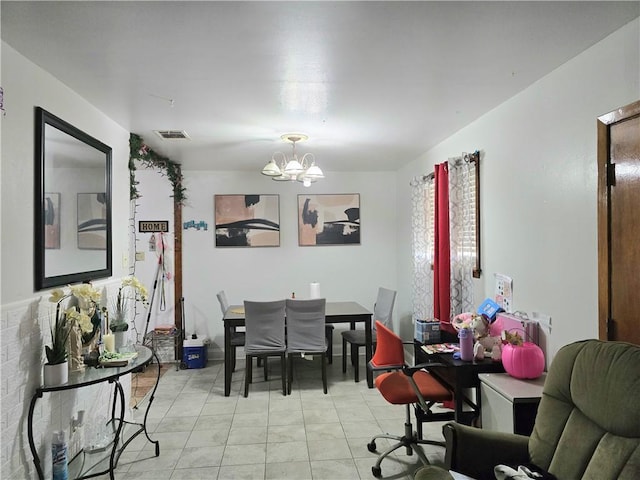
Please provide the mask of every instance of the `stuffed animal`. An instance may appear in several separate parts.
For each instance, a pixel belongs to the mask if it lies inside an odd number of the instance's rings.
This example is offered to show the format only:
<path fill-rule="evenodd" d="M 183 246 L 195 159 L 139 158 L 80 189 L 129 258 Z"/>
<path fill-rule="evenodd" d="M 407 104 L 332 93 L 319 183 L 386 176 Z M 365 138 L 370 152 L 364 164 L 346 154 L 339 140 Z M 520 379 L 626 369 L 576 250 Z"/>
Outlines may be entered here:
<path fill-rule="evenodd" d="M 482 346 L 485 352 L 493 352 L 496 346 L 500 347 L 502 343 L 500 337 L 489 336 L 489 322 L 484 316 L 478 315 L 471 320 L 471 328 L 473 329 L 475 341 Z"/>

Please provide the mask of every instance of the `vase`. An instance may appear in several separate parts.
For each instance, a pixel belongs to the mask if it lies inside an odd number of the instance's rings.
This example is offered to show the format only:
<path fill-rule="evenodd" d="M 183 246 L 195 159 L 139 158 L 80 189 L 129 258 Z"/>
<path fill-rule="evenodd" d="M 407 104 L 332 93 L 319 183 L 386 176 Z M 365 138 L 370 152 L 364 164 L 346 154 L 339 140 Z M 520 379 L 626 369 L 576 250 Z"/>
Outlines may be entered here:
<path fill-rule="evenodd" d="M 117 332 L 113 332 L 114 338 L 115 351 L 118 352 L 122 348 L 126 346 L 126 339 L 127 331 L 115 331 Z"/>
<path fill-rule="evenodd" d="M 67 360 L 65 362 L 57 364 L 44 364 L 43 369 L 43 385 L 46 387 L 51 387 L 65 384 L 68 380 L 68 373 L 69 369 Z"/>
<path fill-rule="evenodd" d="M 83 370 L 84 368 L 84 364 L 82 354 L 82 333 L 78 324 L 75 321 L 69 332 L 68 345 L 68 355 L 69 371 L 73 372 Z"/>

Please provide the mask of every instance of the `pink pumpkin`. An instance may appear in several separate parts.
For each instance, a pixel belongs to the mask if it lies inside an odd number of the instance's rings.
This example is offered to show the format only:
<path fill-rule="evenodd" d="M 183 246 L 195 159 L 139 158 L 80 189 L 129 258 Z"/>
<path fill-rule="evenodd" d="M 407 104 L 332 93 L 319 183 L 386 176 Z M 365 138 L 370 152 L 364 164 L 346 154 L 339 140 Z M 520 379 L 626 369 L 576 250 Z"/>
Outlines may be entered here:
<path fill-rule="evenodd" d="M 509 344 L 504 345 L 502 349 L 502 362 L 505 369 L 508 374 L 516 378 L 525 379 L 534 379 L 540 377 L 544 370 L 545 362 L 544 355 L 540 347 L 533 343 L 529 342 L 525 342 L 520 346 Z"/>

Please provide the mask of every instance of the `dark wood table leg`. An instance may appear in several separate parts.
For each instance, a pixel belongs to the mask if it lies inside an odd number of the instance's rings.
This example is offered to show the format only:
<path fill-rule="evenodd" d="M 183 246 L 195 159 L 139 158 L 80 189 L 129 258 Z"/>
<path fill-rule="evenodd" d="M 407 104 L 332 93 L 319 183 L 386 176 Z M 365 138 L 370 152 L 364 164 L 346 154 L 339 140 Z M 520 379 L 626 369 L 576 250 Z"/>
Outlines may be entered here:
<path fill-rule="evenodd" d="M 365 322 L 365 340 L 366 362 L 365 360 L 367 383 L 369 388 L 373 388 L 373 372 L 368 366 L 373 354 L 372 342 L 372 321 L 371 316 L 368 316 Z"/>
<path fill-rule="evenodd" d="M 224 331 L 224 342 L 225 346 L 224 350 L 225 388 L 224 395 L 228 397 L 230 394 L 231 387 L 232 365 L 232 359 L 231 334 L 231 327 L 225 324 Z"/>

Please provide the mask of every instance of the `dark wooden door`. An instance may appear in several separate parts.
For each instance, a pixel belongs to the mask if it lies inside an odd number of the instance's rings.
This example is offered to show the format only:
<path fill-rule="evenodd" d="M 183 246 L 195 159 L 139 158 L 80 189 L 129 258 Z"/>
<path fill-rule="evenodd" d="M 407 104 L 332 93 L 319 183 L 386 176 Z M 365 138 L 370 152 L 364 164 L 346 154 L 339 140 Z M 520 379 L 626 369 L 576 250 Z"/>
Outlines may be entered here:
<path fill-rule="evenodd" d="M 640 101 L 598 118 L 598 231 L 599 311 L 599 338 L 605 340 L 620 340 L 640 344 Z"/>

